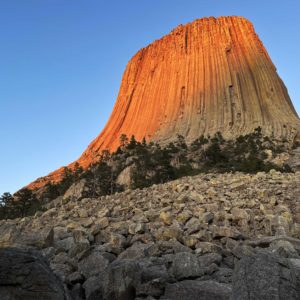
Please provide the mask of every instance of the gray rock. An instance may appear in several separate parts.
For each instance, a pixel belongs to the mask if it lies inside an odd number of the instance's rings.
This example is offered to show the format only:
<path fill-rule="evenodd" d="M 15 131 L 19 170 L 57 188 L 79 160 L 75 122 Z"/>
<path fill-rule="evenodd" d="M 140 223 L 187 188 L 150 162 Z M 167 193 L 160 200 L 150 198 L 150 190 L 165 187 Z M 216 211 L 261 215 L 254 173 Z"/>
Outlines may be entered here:
<path fill-rule="evenodd" d="M 81 253 L 89 249 L 90 247 L 90 243 L 86 240 L 87 241 L 80 242 L 73 245 L 68 252 L 68 254 L 70 257 L 74 257 L 80 255 L 80 253 Z"/>
<path fill-rule="evenodd" d="M 279 255 L 288 258 L 300 258 L 292 243 L 286 240 L 276 240 L 270 244 L 270 247 L 273 251 L 274 252 L 278 253 Z"/>
<path fill-rule="evenodd" d="M 240 244 L 237 245 L 231 249 L 231 253 L 238 258 L 241 258 L 245 256 L 249 256 L 255 254 L 256 251 L 251 246 Z"/>
<path fill-rule="evenodd" d="M 115 233 L 112 233 L 109 238 L 109 243 L 111 247 L 111 252 L 116 254 L 120 254 L 124 249 L 126 245 L 126 239 L 123 235 Z"/>
<path fill-rule="evenodd" d="M 80 283 L 76 283 L 72 288 L 70 293 L 72 298 L 72 300 L 83 300 L 85 296 L 84 293 L 84 291 Z"/>
<path fill-rule="evenodd" d="M 0 249 L 0 300 L 7 300 L 17 299 L 28 300 L 36 299 L 51 300 L 64 300 L 66 296 L 63 285 L 62 284 L 53 273 L 42 257 L 35 252 L 28 250 L 24 250 L 9 248 L 5 249 Z"/>
<path fill-rule="evenodd" d="M 99 276 L 93 276 L 89 278 L 84 282 L 83 286 L 85 293 L 85 299 L 88 300 L 104 300 L 103 296 L 103 292 L 102 281 L 103 279 L 101 275 Z"/>
<path fill-rule="evenodd" d="M 84 209 L 79 209 L 78 212 L 77 211 L 79 217 L 82 218 L 88 218 L 89 216 L 87 210 L 83 208 Z"/>
<path fill-rule="evenodd" d="M 145 232 L 145 225 L 143 223 L 139 222 L 135 223 L 131 223 L 129 226 L 128 230 L 130 234 L 140 234 Z"/>
<path fill-rule="evenodd" d="M 215 226 L 211 229 L 213 230 L 213 234 L 214 238 L 218 238 L 227 237 L 234 239 L 239 239 L 243 237 L 241 233 L 234 227 L 226 226 Z"/>
<path fill-rule="evenodd" d="M 231 209 L 231 212 L 233 220 L 237 221 L 241 220 L 245 220 L 247 221 L 249 220 L 249 216 L 247 212 L 246 211 L 246 210 L 238 208 L 239 207 L 235 207 Z"/>
<path fill-rule="evenodd" d="M 62 263 L 51 263 L 50 266 L 53 271 L 54 274 L 63 282 L 65 282 L 67 277 L 73 272 L 73 268 L 70 265 Z"/>
<path fill-rule="evenodd" d="M 68 232 L 67 228 L 59 226 L 53 228 L 54 236 L 54 241 L 60 240 L 70 237 L 72 234 L 69 232 Z"/>
<path fill-rule="evenodd" d="M 206 267 L 214 263 L 218 265 L 219 265 L 222 260 L 222 256 L 220 254 L 214 253 L 208 253 L 198 257 L 198 261 L 200 265 L 201 269 L 202 268 Z"/>
<path fill-rule="evenodd" d="M 190 300 L 194 299 L 201 300 L 226 300 L 230 299 L 231 289 L 230 285 L 220 283 L 211 280 L 207 281 L 186 280 L 172 284 L 167 284 L 164 296 L 159 299 L 164 300 Z"/>
<path fill-rule="evenodd" d="M 226 283 L 230 284 L 232 282 L 232 278 L 233 270 L 229 268 L 226 268 L 222 267 L 224 268 L 219 268 L 212 276 L 213 279 L 220 283 Z"/>
<path fill-rule="evenodd" d="M 174 259 L 171 270 L 174 277 L 180 280 L 188 278 L 193 278 L 202 276 L 204 273 L 203 269 L 200 268 L 200 265 L 197 256 L 190 253 L 178 253 L 174 255 Z"/>
<path fill-rule="evenodd" d="M 271 219 L 271 223 L 272 233 L 276 234 L 277 235 L 289 235 L 290 222 L 285 218 L 282 216 L 277 216 L 279 215 L 275 216 Z"/>
<path fill-rule="evenodd" d="M 31 233 L 33 234 L 28 234 L 28 238 L 24 237 L 24 242 L 22 242 L 22 245 L 32 246 L 37 248 L 40 249 L 41 249 L 53 246 L 54 244 L 54 233 L 52 228 L 47 228 L 47 227 L 42 229 L 37 232 Z"/>
<path fill-rule="evenodd" d="M 165 286 L 165 282 L 159 278 L 158 279 L 154 279 L 148 282 L 143 283 L 138 285 L 137 289 L 136 290 L 136 295 L 138 296 L 142 296 L 147 295 L 150 297 L 155 297 L 157 300 L 157 297 L 159 297 L 163 294 Z"/>
<path fill-rule="evenodd" d="M 79 180 L 81 181 L 76 182 L 70 186 L 68 190 L 65 193 L 63 197 L 63 200 L 71 199 L 72 200 L 78 200 L 82 199 L 85 195 L 86 190 L 87 192 L 86 184 L 86 180 L 84 179 Z"/>
<path fill-rule="evenodd" d="M 141 281 L 141 269 L 139 265 L 135 261 L 131 260 L 121 260 L 119 261 L 115 261 L 109 265 L 104 275 L 103 284 L 103 299 L 108 300 L 134 300 L 136 293 L 136 289 Z"/>
<path fill-rule="evenodd" d="M 121 253 L 118 257 L 118 259 L 136 259 L 141 258 L 147 256 L 147 249 L 151 248 L 153 246 L 150 244 L 134 244 Z"/>
<path fill-rule="evenodd" d="M 101 253 L 97 251 L 94 251 L 90 253 L 80 261 L 78 265 L 78 269 L 82 275 L 86 278 L 92 277 L 93 276 L 98 275 L 103 272 L 108 265 L 109 261 L 101 255 Z"/>
<path fill-rule="evenodd" d="M 0 229 L 0 247 L 11 247 L 15 246 L 16 240 L 17 242 L 17 237 L 21 235 L 20 231 L 15 224 L 11 221 L 7 221 L 6 223 L 1 224 Z"/>
<path fill-rule="evenodd" d="M 99 219 L 99 221 L 98 219 L 96 224 L 97 226 L 97 230 L 99 233 L 99 230 L 105 229 L 109 224 L 109 219 L 107 217 L 103 217 Z"/>
<path fill-rule="evenodd" d="M 74 284 L 81 283 L 83 281 L 83 277 L 81 273 L 80 275 L 80 272 L 76 271 L 76 272 L 71 273 L 67 278 L 68 283 Z"/>
<path fill-rule="evenodd" d="M 299 239 L 286 236 L 282 235 L 277 235 L 279 236 L 268 236 L 255 240 L 245 242 L 253 247 L 267 247 L 272 243 L 279 240 L 286 241 L 290 242 L 297 251 L 300 252 L 300 241 Z"/>
<path fill-rule="evenodd" d="M 234 300 L 244 299 L 263 300 L 284 299 L 295 300 L 300 298 L 300 290 L 299 271 L 288 260 L 270 252 L 260 252 L 255 255 L 242 258 L 237 264 L 233 276 L 233 290 L 231 299 Z"/>
<path fill-rule="evenodd" d="M 45 248 L 40 251 L 40 252 L 44 258 L 48 261 L 55 255 L 55 248 L 53 247 L 47 247 L 49 248 Z"/>
<path fill-rule="evenodd" d="M 296 269 L 299 269 L 300 272 L 300 259 L 290 258 L 289 260 Z"/>
<path fill-rule="evenodd" d="M 212 222 L 214 218 L 214 214 L 211 212 L 208 212 L 204 213 L 204 214 L 200 216 L 200 221 L 204 223 L 210 223 Z"/>
<path fill-rule="evenodd" d="M 11 221 L 9 221 L 0 226 L 0 247 L 31 247 L 41 249 L 53 246 L 54 236 L 53 228 L 45 227 L 34 232 L 31 230 L 22 230 Z"/>
<path fill-rule="evenodd" d="M 147 295 L 152 296 L 157 298 L 162 295 L 165 287 L 166 283 L 172 281 L 167 269 L 166 265 L 166 261 L 162 258 L 145 258 L 137 261 L 141 269 L 141 280 L 136 287 L 136 295 L 141 296 Z"/>
<path fill-rule="evenodd" d="M 219 246 L 213 243 L 209 242 L 198 242 L 196 246 L 196 253 L 202 254 L 209 253 L 213 252 L 218 253 L 222 251 L 222 248 Z"/>
<path fill-rule="evenodd" d="M 57 252 L 59 252 L 63 251 L 68 252 L 75 244 L 74 239 L 73 237 L 69 237 L 67 238 L 62 240 L 58 240 L 55 244 L 55 248 L 57 249 Z"/>
<path fill-rule="evenodd" d="M 190 252 L 191 254 L 192 250 L 188 247 L 187 247 L 176 240 L 170 240 L 168 241 L 161 241 L 157 243 L 159 250 L 163 251 L 161 252 L 173 253 Z"/>
<path fill-rule="evenodd" d="M 86 242 L 88 238 L 88 234 L 85 230 L 79 229 L 74 229 L 72 233 L 75 243 Z"/>

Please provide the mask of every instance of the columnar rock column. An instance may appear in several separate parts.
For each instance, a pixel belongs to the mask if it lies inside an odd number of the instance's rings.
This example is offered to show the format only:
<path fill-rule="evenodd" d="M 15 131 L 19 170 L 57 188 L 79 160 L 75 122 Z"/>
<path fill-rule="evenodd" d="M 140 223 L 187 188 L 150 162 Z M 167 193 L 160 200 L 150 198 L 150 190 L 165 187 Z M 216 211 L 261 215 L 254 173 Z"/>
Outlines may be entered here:
<path fill-rule="evenodd" d="M 189 143 L 201 135 L 213 134 L 219 130 L 226 138 L 233 138 L 252 131 L 260 125 L 265 134 L 276 137 L 284 137 L 291 140 L 300 132 L 300 121 L 289 97 L 286 87 L 278 75 L 275 67 L 249 21 L 240 17 L 222 17 L 218 18 L 206 18 L 195 21 L 184 26 L 180 25 L 169 34 L 140 50 L 129 62 L 124 73 L 119 93 L 112 113 L 105 127 L 98 137 L 93 141 L 77 161 L 85 168 L 95 161 L 101 151 L 107 149 L 113 152 L 119 145 L 120 134 L 133 135 L 140 141 L 143 137 L 150 140 L 166 143 L 176 138 L 177 134 L 184 135 Z M 37 187 L 50 180 L 58 181 L 62 170 L 58 170 L 30 186 Z"/>

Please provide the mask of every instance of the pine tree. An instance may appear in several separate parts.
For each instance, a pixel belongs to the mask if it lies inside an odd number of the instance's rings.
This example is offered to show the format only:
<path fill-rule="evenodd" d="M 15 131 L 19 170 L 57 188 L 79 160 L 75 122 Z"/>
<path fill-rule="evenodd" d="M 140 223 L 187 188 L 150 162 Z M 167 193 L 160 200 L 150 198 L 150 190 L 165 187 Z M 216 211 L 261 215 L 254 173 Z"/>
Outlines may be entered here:
<path fill-rule="evenodd" d="M 120 139 L 120 146 L 121 148 L 125 148 L 128 144 L 128 136 L 127 138 L 126 134 L 121 134 Z"/>
<path fill-rule="evenodd" d="M 70 168 L 66 167 L 64 167 L 62 175 L 62 179 L 58 185 L 57 184 L 57 188 L 59 192 L 61 195 L 65 193 L 68 188 L 75 182 L 75 177 L 72 170 Z"/>
<path fill-rule="evenodd" d="M 74 165 L 73 173 L 72 176 L 73 174 L 73 179 L 74 181 L 80 179 L 81 176 L 84 170 L 83 169 L 77 161 Z"/>
<path fill-rule="evenodd" d="M 114 192 L 116 184 L 115 183 L 115 176 L 113 172 L 111 167 L 105 162 L 103 161 L 98 162 L 100 163 L 95 164 L 92 166 L 87 174 L 88 176 L 88 182 L 90 190 L 90 197 L 94 197 L 111 194 Z"/>
<path fill-rule="evenodd" d="M 137 142 L 134 135 L 132 135 L 130 140 L 126 148 L 130 150 L 134 150 L 137 146 Z"/>
<path fill-rule="evenodd" d="M 0 219 L 4 219 L 11 218 L 13 213 L 12 208 L 14 198 L 13 197 L 9 192 L 4 192 L 0 198 Z"/>
<path fill-rule="evenodd" d="M 187 145 L 185 141 L 185 138 L 181 135 L 178 134 L 177 136 L 176 145 L 180 150 L 185 150 L 187 149 Z"/>
<path fill-rule="evenodd" d="M 134 161 L 133 168 L 131 172 L 131 188 L 135 189 L 136 188 L 142 188 L 150 185 L 151 183 L 150 176 L 151 178 L 150 173 L 153 172 L 152 154 L 150 152 L 150 147 L 154 147 L 154 143 L 147 145 L 147 144 L 145 139 L 143 139 L 142 143 L 138 143 L 136 147 L 136 155 Z"/>
<path fill-rule="evenodd" d="M 51 182 L 47 183 L 45 187 L 46 187 L 46 191 L 45 192 L 44 197 L 50 200 L 52 200 L 58 197 L 60 194 L 59 192 L 56 184 L 54 184 L 50 181 Z"/>
<path fill-rule="evenodd" d="M 143 147 L 147 147 L 147 144 L 146 139 L 144 136 L 141 143 L 142 148 Z"/>
<path fill-rule="evenodd" d="M 100 157 L 100 161 L 107 162 L 111 159 L 111 155 L 109 151 L 110 150 L 103 150 Z"/>
<path fill-rule="evenodd" d="M 168 150 L 169 149 L 163 148 L 162 150 L 159 146 L 153 155 L 155 162 L 155 166 L 154 171 L 155 171 L 154 175 L 152 179 L 152 183 L 163 183 L 171 180 L 175 178 L 175 173 L 174 169 L 171 164 L 171 156 Z"/>
<path fill-rule="evenodd" d="M 202 158 L 204 161 L 204 167 L 207 171 L 208 170 L 212 168 L 215 169 L 219 168 L 223 170 L 226 168 L 226 163 L 228 162 L 228 158 L 226 155 L 226 151 L 225 151 L 221 148 L 221 144 L 223 144 L 224 140 L 221 134 L 222 133 L 217 132 L 214 137 L 210 139 L 210 144 L 207 149 L 203 151 Z"/>
<path fill-rule="evenodd" d="M 15 203 L 17 211 L 18 211 L 18 216 L 23 217 L 24 217 L 30 214 L 30 215 L 36 212 L 40 207 L 39 202 L 36 198 L 32 191 L 26 188 L 20 190 L 14 195 L 16 199 Z"/>

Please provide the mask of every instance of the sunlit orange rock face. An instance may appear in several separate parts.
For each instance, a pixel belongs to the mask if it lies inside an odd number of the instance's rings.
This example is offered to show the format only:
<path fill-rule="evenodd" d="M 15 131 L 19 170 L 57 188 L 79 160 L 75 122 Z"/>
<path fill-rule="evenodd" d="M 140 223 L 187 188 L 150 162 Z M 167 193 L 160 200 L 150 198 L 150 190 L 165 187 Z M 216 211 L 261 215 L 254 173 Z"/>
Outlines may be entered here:
<path fill-rule="evenodd" d="M 77 161 L 86 169 L 105 148 L 113 152 L 119 145 L 120 134 L 135 135 L 137 140 L 145 139 L 166 143 L 176 138 L 177 134 L 183 135 L 189 143 L 202 134 L 206 135 L 221 131 L 225 137 L 230 138 L 253 131 L 256 127 L 261 126 L 265 134 L 292 139 L 299 133 L 300 121 L 289 97 L 286 87 L 278 75 L 275 67 L 249 21 L 240 17 L 202 18 L 183 26 L 179 26 L 167 35 L 137 52 L 129 62 L 123 76 L 119 93 L 112 113 L 105 127 Z M 30 188 L 38 188 L 50 181 L 60 181 L 62 168 L 32 183 Z"/>

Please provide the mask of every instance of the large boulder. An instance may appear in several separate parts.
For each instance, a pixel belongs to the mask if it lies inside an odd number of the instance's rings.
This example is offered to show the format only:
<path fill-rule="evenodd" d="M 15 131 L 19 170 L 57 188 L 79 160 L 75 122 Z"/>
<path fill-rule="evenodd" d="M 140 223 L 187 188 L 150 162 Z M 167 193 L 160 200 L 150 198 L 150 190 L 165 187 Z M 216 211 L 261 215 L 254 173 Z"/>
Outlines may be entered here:
<path fill-rule="evenodd" d="M 51 227 L 45 226 L 33 232 L 31 228 L 21 228 L 15 224 L 18 223 L 14 220 L 10 220 L 0 225 L 0 248 L 15 247 L 24 247 L 41 249 L 49 247 L 53 245 L 54 237 L 53 229 Z"/>
<path fill-rule="evenodd" d="M 138 263 L 141 269 L 141 279 L 140 283 L 136 287 L 136 292 L 137 296 L 146 296 L 144 295 L 152 296 L 156 298 L 160 297 L 163 293 L 165 288 L 166 283 L 174 282 L 174 279 L 168 271 L 168 259 L 163 257 L 148 257 L 138 260 Z"/>
<path fill-rule="evenodd" d="M 122 186 L 127 189 L 128 188 L 130 187 L 131 183 L 131 175 L 133 167 L 132 165 L 127 167 L 117 176 L 116 183 Z"/>
<path fill-rule="evenodd" d="M 107 300 L 134 300 L 136 293 L 136 288 L 141 281 L 141 269 L 139 265 L 135 261 L 131 260 L 122 260 L 111 263 L 108 267 L 102 283 L 103 287 L 103 298 Z"/>
<path fill-rule="evenodd" d="M 42 257 L 35 252 L 28 250 L 23 250 L 12 248 L 8 248 L 4 249 L 0 249 L 0 300 L 7 300 L 19 299 L 26 300 L 39 299 L 48 300 L 62 300 L 66 299 L 66 296 L 63 285 L 53 273 Z"/>
<path fill-rule="evenodd" d="M 86 278 L 87 278 L 98 275 L 104 271 L 110 262 L 100 254 L 102 253 L 95 251 L 93 251 L 85 257 L 79 262 L 78 267 L 79 270 L 82 275 Z"/>
<path fill-rule="evenodd" d="M 81 180 L 72 184 L 65 193 L 63 197 L 63 202 L 65 202 L 69 199 L 74 200 L 79 200 L 85 197 L 87 192 L 88 192 L 88 188 L 86 185 L 86 179 L 81 179 Z"/>
<path fill-rule="evenodd" d="M 93 276 L 88 278 L 83 285 L 83 286 L 85 293 L 85 299 L 88 300 L 103 300 L 102 281 L 103 283 L 103 274 L 100 274 L 100 276 Z"/>
<path fill-rule="evenodd" d="M 10 221 L 4 222 L 3 220 L 0 225 L 0 247 L 12 247 L 16 242 L 17 238 L 15 238 L 20 236 L 20 232 L 17 227 L 15 223 L 12 222 L 14 221 Z"/>
<path fill-rule="evenodd" d="M 300 299 L 300 270 L 292 263 L 287 259 L 271 252 L 261 252 L 254 255 L 244 257 L 238 262 L 234 271 L 232 282 L 233 282 L 233 290 L 231 299 L 234 300 L 269 300 L 278 299 L 293 300 Z"/>
<path fill-rule="evenodd" d="M 188 278 L 194 278 L 203 276 L 204 273 L 200 266 L 197 256 L 187 252 L 181 252 L 183 253 L 178 253 L 174 255 L 174 259 L 171 270 L 173 274 L 176 279 L 180 280 Z"/>

